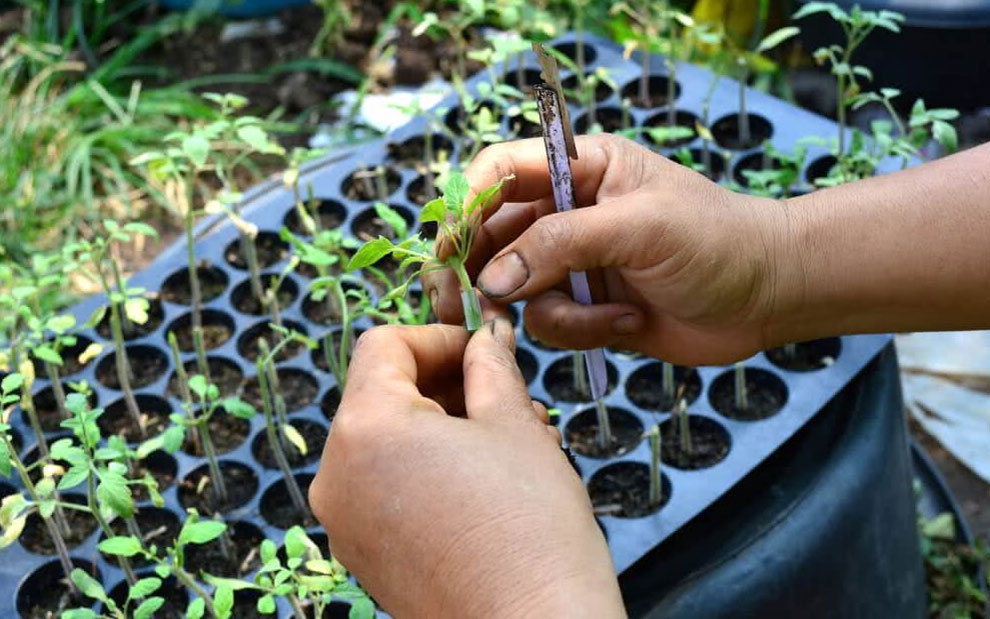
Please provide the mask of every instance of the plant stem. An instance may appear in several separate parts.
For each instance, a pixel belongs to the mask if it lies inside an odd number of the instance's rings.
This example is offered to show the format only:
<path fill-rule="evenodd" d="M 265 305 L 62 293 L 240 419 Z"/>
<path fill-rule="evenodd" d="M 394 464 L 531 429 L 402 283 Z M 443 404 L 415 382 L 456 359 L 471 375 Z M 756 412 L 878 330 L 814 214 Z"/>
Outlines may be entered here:
<path fill-rule="evenodd" d="M 265 299 L 260 270 L 258 263 L 257 253 L 253 238 L 242 232 L 240 235 L 240 247 L 245 261 L 249 268 L 251 287 L 253 293 L 259 304 L 264 308 Z"/>
<path fill-rule="evenodd" d="M 735 393 L 735 404 L 738 412 L 745 412 L 748 408 L 748 401 L 746 380 L 745 367 L 742 362 L 735 363 L 734 371 Z"/>
<path fill-rule="evenodd" d="M 639 92 L 638 94 L 641 107 L 649 107 L 649 51 L 645 44 L 641 49 L 641 74 L 639 82 Z"/>
<path fill-rule="evenodd" d="M 186 200 L 185 229 L 187 250 L 188 276 L 190 287 L 191 319 L 191 326 L 194 333 L 202 329 L 202 293 L 196 264 L 194 227 L 195 223 L 194 209 L 193 205 L 194 199 L 194 190 L 195 172 L 191 166 L 186 181 Z"/>
<path fill-rule="evenodd" d="M 675 397 L 675 389 L 674 368 L 673 364 L 663 361 L 661 366 L 662 372 L 661 382 L 662 392 L 665 400 L 673 404 Z"/>
<path fill-rule="evenodd" d="M 613 443 L 613 438 L 609 413 L 602 399 L 596 399 L 596 414 L 598 425 L 598 433 L 597 438 L 600 447 L 605 448 L 609 447 Z"/>
<path fill-rule="evenodd" d="M 29 422 L 38 444 L 39 455 L 39 459 L 47 459 L 49 456 L 49 448 L 44 433 L 37 416 L 36 410 L 29 386 L 26 385 L 22 387 L 21 402 L 21 408 L 27 415 Z"/>
<path fill-rule="evenodd" d="M 181 399 L 186 416 L 191 418 L 193 409 L 192 395 L 188 383 L 188 376 L 186 372 L 185 367 L 182 363 L 177 341 L 174 332 L 168 333 L 168 340 L 172 354 Z M 195 452 L 202 452 L 198 434 L 194 426 L 190 424 L 186 424 L 186 437 Z"/>
<path fill-rule="evenodd" d="M 662 458 L 660 433 L 658 426 L 654 426 L 648 433 L 651 454 L 649 496 L 649 502 L 651 506 L 656 507 L 662 502 L 662 479 L 661 462 Z"/>
<path fill-rule="evenodd" d="M 296 595 L 292 593 L 287 594 L 287 598 L 293 610 L 293 613 L 296 619 L 307 619 L 306 615 Z M 314 613 L 314 618 L 322 615 L 315 615 Z"/>
<path fill-rule="evenodd" d="M 690 428 L 689 417 L 687 413 L 687 400 L 681 399 L 678 404 L 678 418 L 680 441 L 680 447 L 682 452 L 689 455 L 693 452 L 693 442 L 691 437 Z"/>
<path fill-rule="evenodd" d="M 213 478 L 213 486 L 218 504 L 218 511 L 227 503 L 228 496 L 225 479 L 223 477 L 214 446 L 212 442 L 207 423 L 207 417 L 202 416 L 198 418 L 196 425 L 198 429 L 204 453 L 208 461 L 210 473 Z"/>
<path fill-rule="evenodd" d="M 115 534 L 109 524 L 103 517 L 95 500 L 96 495 L 96 491 L 92 459 L 87 447 L 86 452 L 89 470 L 87 477 L 87 484 L 88 488 L 87 497 L 87 503 L 90 511 L 106 537 L 113 537 Z M 129 586 L 134 585 L 137 581 L 136 577 L 127 557 L 119 556 L 117 558 L 124 573 Z M 136 536 L 143 548 L 143 542 L 139 532 Z M 130 535 L 135 535 L 132 531 Z"/>
<path fill-rule="evenodd" d="M 208 611 L 212 617 L 217 617 L 217 614 L 212 597 L 198 584 L 195 581 L 192 576 L 183 569 L 173 564 L 169 565 L 172 573 L 181 584 L 203 599 Z"/>
<path fill-rule="evenodd" d="M 50 382 L 57 410 L 61 419 L 68 419 L 70 415 L 65 405 L 66 398 L 64 388 L 61 381 L 57 366 L 51 363 L 45 362 L 45 366 L 46 374 Z"/>
<path fill-rule="evenodd" d="M 784 353 L 787 358 L 793 360 L 796 356 L 796 343 L 789 343 L 784 345 L 783 350 L 784 348 Z"/>
<path fill-rule="evenodd" d="M 465 326 L 469 332 L 477 331 L 483 324 L 483 318 L 479 300 L 461 259 L 457 257 L 453 257 L 447 262 L 457 275 L 461 288 L 461 295 L 465 321 Z"/>
<path fill-rule="evenodd" d="M 576 391 L 582 397 L 586 398 L 590 397 L 590 388 L 588 383 L 584 359 L 584 355 L 582 351 L 573 351 L 571 356 L 572 364 L 573 383 Z"/>

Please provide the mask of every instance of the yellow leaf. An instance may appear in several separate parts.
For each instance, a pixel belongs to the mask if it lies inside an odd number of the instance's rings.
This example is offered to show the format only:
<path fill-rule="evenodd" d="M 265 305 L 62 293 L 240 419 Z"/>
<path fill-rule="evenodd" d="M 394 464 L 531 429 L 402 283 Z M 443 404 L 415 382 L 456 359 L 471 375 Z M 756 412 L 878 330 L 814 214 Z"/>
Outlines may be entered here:
<path fill-rule="evenodd" d="M 125 301 L 124 308 L 124 312 L 127 318 L 133 322 L 142 325 L 148 321 L 149 317 L 148 313 L 149 303 L 147 299 L 141 298 L 133 298 Z"/>
<path fill-rule="evenodd" d="M 283 431 L 286 437 L 296 448 L 300 454 L 304 456 L 307 455 L 308 449 L 305 440 L 296 428 L 290 424 L 285 424 L 283 427 Z"/>
<path fill-rule="evenodd" d="M 84 365 L 103 352 L 103 346 L 100 344 L 95 342 L 88 345 L 78 357 L 78 362 L 83 365 Z"/>
<path fill-rule="evenodd" d="M 292 188 L 297 183 L 299 175 L 299 171 L 296 169 L 287 169 L 283 174 L 283 184 L 288 188 Z"/>
<path fill-rule="evenodd" d="M 624 59 L 628 60 L 635 49 L 639 44 L 633 40 L 629 40 L 625 42 L 622 55 Z"/>
<path fill-rule="evenodd" d="M 62 466 L 55 464 L 45 464 L 42 470 L 43 476 L 47 478 L 64 475 L 65 470 Z"/>
<path fill-rule="evenodd" d="M 699 120 L 695 120 L 695 131 L 703 140 L 710 141 L 714 140 L 713 136 L 708 127 L 704 126 Z"/>
<path fill-rule="evenodd" d="M 22 393 L 28 393 L 36 377 L 33 362 L 29 360 L 24 360 L 19 364 L 18 371 L 23 377 L 23 382 Z"/>
<path fill-rule="evenodd" d="M 15 542 L 19 537 L 24 527 L 26 520 L 26 515 L 22 515 L 12 520 L 9 526 L 5 528 L 2 535 L 0 535 L 0 549 L 5 548 Z"/>

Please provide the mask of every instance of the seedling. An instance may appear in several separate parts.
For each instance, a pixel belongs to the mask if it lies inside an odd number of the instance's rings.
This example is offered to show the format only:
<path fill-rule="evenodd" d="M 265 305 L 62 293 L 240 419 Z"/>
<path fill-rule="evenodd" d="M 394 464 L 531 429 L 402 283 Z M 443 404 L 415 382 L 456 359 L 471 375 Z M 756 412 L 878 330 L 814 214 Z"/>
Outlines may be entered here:
<path fill-rule="evenodd" d="M 457 276 L 461 287 L 461 295 L 466 327 L 472 332 L 480 328 L 483 322 L 479 300 L 465 268 L 465 262 L 469 253 L 484 211 L 510 177 L 504 178 L 481 191 L 468 201 L 470 189 L 467 180 L 462 173 L 450 173 L 444 188 L 443 197 L 432 200 L 424 206 L 420 214 L 420 222 L 434 222 L 438 225 L 448 251 L 441 260 L 442 265 L 451 268 Z M 351 271 L 370 266 L 387 256 L 391 256 L 400 261 L 402 270 L 414 264 L 424 265 L 407 279 L 385 295 L 386 300 L 405 296 L 413 278 L 427 269 L 437 269 L 430 245 L 417 235 L 397 243 L 383 236 L 365 243 L 350 261 L 347 268 Z"/>
<path fill-rule="evenodd" d="M 644 434 L 649 441 L 651 457 L 650 464 L 649 489 L 649 505 L 654 508 L 659 506 L 663 500 L 662 473 L 662 445 L 659 424 L 655 424 Z"/>
<path fill-rule="evenodd" d="M 455 67 L 454 76 L 462 78 L 467 76 L 468 35 L 471 28 L 481 23 L 485 18 L 487 9 L 485 0 L 454 0 L 459 9 L 448 14 L 442 18 L 434 12 L 426 12 L 419 23 L 412 32 L 415 37 L 429 32 L 431 37 L 435 39 L 445 35 L 454 41 L 455 51 Z"/>
<path fill-rule="evenodd" d="M 679 398 L 677 406 L 677 423 L 679 431 L 680 444 L 680 448 L 683 453 L 690 455 L 693 451 L 693 444 L 690 431 L 689 417 L 687 411 L 687 401 L 683 398 Z"/>
<path fill-rule="evenodd" d="M 746 379 L 746 369 L 743 362 L 738 362 L 734 364 L 734 382 L 735 404 L 737 411 L 746 411 L 748 408 L 748 397 Z"/>
<path fill-rule="evenodd" d="M 66 610 L 59 616 L 63 619 L 126 619 L 131 616 L 135 619 L 150 619 L 165 604 L 164 597 L 152 595 L 162 587 L 162 579 L 155 577 L 147 577 L 133 582 L 128 581 L 128 596 L 121 606 L 106 593 L 101 584 L 84 570 L 75 567 L 70 574 L 70 580 L 84 596 L 102 603 L 106 608 L 106 613 L 96 614 L 91 608 L 83 607 Z M 122 564 L 128 559 L 121 555 L 117 558 Z"/>

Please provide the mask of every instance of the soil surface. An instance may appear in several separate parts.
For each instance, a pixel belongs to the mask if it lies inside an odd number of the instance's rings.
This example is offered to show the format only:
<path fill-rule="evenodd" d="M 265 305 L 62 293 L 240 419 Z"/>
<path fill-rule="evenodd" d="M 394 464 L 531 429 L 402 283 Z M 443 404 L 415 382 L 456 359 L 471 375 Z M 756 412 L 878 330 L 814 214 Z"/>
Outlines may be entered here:
<path fill-rule="evenodd" d="M 620 109 L 612 107 L 604 107 L 596 110 L 595 119 L 605 133 L 615 133 L 628 127 L 624 125 L 623 113 Z M 578 117 L 574 122 L 575 132 L 579 134 L 584 134 L 588 132 L 590 119 L 589 114 L 585 113 Z M 633 122 L 628 117 L 624 122 Z M 541 135 L 541 130 L 538 131 L 537 135 Z"/>
<path fill-rule="evenodd" d="M 228 323 L 225 315 L 219 314 L 214 311 L 203 312 L 202 337 L 205 350 L 211 350 L 224 344 L 233 334 L 233 328 Z M 190 352 L 195 350 L 195 341 L 190 317 L 188 315 L 179 319 L 170 331 L 175 334 L 179 349 L 184 352 Z"/>
<path fill-rule="evenodd" d="M 54 390 L 49 386 L 33 397 L 35 411 L 39 422 L 44 432 L 56 432 L 62 430 L 60 424 L 65 419 L 60 412 L 55 399 Z M 97 396 L 93 391 L 86 395 L 91 408 L 95 408 L 97 404 Z M 66 397 L 73 392 L 67 383 L 62 383 Z M 23 413 L 24 423 L 29 424 L 27 413 Z"/>
<path fill-rule="evenodd" d="M 663 365 L 659 363 L 649 363 L 635 371 L 626 381 L 626 393 L 629 400 L 638 407 L 649 410 L 662 411 L 670 411 L 674 408 L 677 394 L 680 393 L 682 398 L 689 404 L 693 403 L 700 394 L 702 385 L 697 370 L 683 366 L 674 366 L 673 374 L 674 380 L 674 397 L 669 397 L 663 390 Z"/>
<path fill-rule="evenodd" d="M 288 529 L 297 524 L 306 527 L 314 525 L 315 521 L 309 520 L 299 513 L 290 497 L 285 481 L 280 480 L 269 488 L 262 497 L 260 508 L 262 517 L 270 524 L 281 529 Z M 313 478 L 311 474 L 297 474 L 295 478 L 302 494 L 303 500 L 307 500 L 309 486 Z"/>
<path fill-rule="evenodd" d="M 206 544 L 192 544 L 186 547 L 186 567 L 192 574 L 203 572 L 223 577 L 237 578 L 261 566 L 261 561 L 258 549 L 265 537 L 261 530 L 254 525 L 246 522 L 228 523 L 227 552 L 224 551 L 224 540 L 218 538 Z"/>
<path fill-rule="evenodd" d="M 302 306 L 303 315 L 309 320 L 322 325 L 333 325 L 341 323 L 342 317 L 339 301 L 334 293 L 329 292 L 323 299 L 316 301 L 310 293 L 304 300 Z M 360 305 L 360 301 L 352 297 L 347 297 L 348 310 L 352 315 Z M 343 286 L 344 291 L 361 289 L 358 285 L 346 282 Z"/>
<path fill-rule="evenodd" d="M 544 385 L 548 392 L 555 401 L 570 402 L 588 402 L 592 399 L 590 392 L 583 392 L 578 389 L 574 379 L 574 363 L 570 357 L 556 361 L 548 367 L 544 375 Z M 608 384 L 607 393 L 611 393 L 617 382 L 617 373 L 614 366 L 607 362 Z M 580 363 L 580 371 L 586 372 L 583 358 Z"/>
<path fill-rule="evenodd" d="M 634 415 L 618 408 L 607 407 L 612 437 L 612 442 L 604 447 L 598 441 L 599 426 L 596 409 L 585 410 L 574 417 L 566 426 L 564 434 L 568 446 L 577 453 L 594 458 L 607 458 L 621 455 L 634 449 L 642 439 L 643 429 L 642 425 Z"/>
<path fill-rule="evenodd" d="M 125 401 L 121 398 L 106 408 L 105 412 L 96 420 L 104 437 L 111 435 L 120 435 L 129 443 L 135 443 L 156 436 L 166 429 L 170 424 L 169 416 L 172 412 L 171 408 L 167 401 L 154 396 L 142 395 L 136 395 L 136 402 L 144 424 L 144 433 L 129 413 Z"/>
<path fill-rule="evenodd" d="M 20 537 L 21 544 L 29 551 L 37 554 L 52 555 L 56 554 L 55 546 L 49 534 L 48 529 L 40 515 L 33 513 L 27 519 Z M 78 546 L 86 540 L 98 526 L 96 521 L 90 514 L 74 509 L 63 509 L 70 531 L 69 535 L 63 535 L 66 545 L 70 550 Z M 85 505 L 86 499 L 79 495 L 68 495 L 62 494 L 63 501 L 80 505 Z"/>
<path fill-rule="evenodd" d="M 163 375 L 168 368 L 169 363 L 164 353 L 156 348 L 142 346 L 124 349 L 132 371 L 131 384 L 132 389 L 138 389 L 154 382 Z M 111 354 L 96 369 L 97 378 L 102 384 L 112 389 L 120 390 L 116 366 L 116 354 Z"/>
<path fill-rule="evenodd" d="M 601 468 L 589 481 L 588 489 L 593 505 L 597 513 L 612 515 L 625 518 L 634 518 L 646 516 L 659 510 L 668 502 L 670 495 L 669 482 L 663 477 L 660 504 L 651 505 L 649 499 L 650 475 L 650 466 L 637 462 L 621 462 Z"/>
<path fill-rule="evenodd" d="M 126 318 L 121 310 L 122 330 L 125 341 L 145 336 L 155 331 L 161 324 L 164 318 L 164 312 L 158 297 L 149 299 L 148 318 L 143 324 L 139 324 Z M 113 336 L 111 324 L 111 313 L 109 307 L 102 319 L 97 325 L 96 330 L 99 335 L 105 339 L 112 340 Z"/>
<path fill-rule="evenodd" d="M 388 143 L 388 161 L 400 167 L 424 171 L 426 164 L 426 141 L 424 136 L 418 135 L 407 139 L 400 143 Z M 432 140 L 433 160 L 444 159 L 449 159 L 449 155 L 453 152 L 453 143 L 449 137 L 439 133 L 432 133 Z"/>
<path fill-rule="evenodd" d="M 376 168 L 358 170 L 349 175 L 343 182 L 341 190 L 347 199 L 357 201 L 380 201 L 387 202 L 389 196 L 395 192 L 401 184 L 401 177 L 397 170 L 389 166 L 382 166 L 380 170 Z"/>
<path fill-rule="evenodd" d="M 255 362 L 259 355 L 258 338 L 264 338 L 270 350 L 280 343 L 283 336 L 269 327 L 270 322 L 264 322 L 250 328 L 241 335 L 238 344 L 238 351 L 247 361 Z M 305 344 L 297 340 L 293 340 L 280 348 L 275 355 L 275 360 L 279 362 L 287 360 L 299 354 L 306 348 Z M 307 330 L 297 323 L 290 321 L 283 321 L 284 327 L 305 334 Z"/>
<path fill-rule="evenodd" d="M 165 598 L 165 602 L 154 614 L 155 619 L 184 619 L 186 615 L 186 609 L 190 598 L 185 588 L 177 583 L 173 577 L 164 580 L 161 586 L 153 595 Z M 128 591 L 127 583 L 123 582 L 112 590 L 110 594 L 111 598 L 121 606 L 126 599 Z M 138 574 L 139 578 L 153 575 L 152 571 L 145 574 Z"/>
<path fill-rule="evenodd" d="M 689 452 L 681 448 L 681 422 L 679 416 L 675 416 L 662 424 L 660 428 L 662 439 L 661 447 L 663 463 L 679 469 L 694 470 L 710 467 L 724 459 L 730 448 L 730 439 L 728 433 L 716 422 L 704 417 L 688 415 L 688 431 L 690 446 Z"/>
<path fill-rule="evenodd" d="M 372 209 L 367 209 L 356 216 L 352 225 L 352 231 L 357 238 L 366 241 L 374 239 L 380 236 L 384 236 L 390 239 L 397 239 L 398 235 L 391 225 L 385 222 L 382 218 L 378 217 L 376 212 Z M 414 217 L 404 207 L 398 206 L 391 207 L 404 218 L 408 228 L 412 228 L 415 222 Z"/>
<path fill-rule="evenodd" d="M 716 121 L 711 128 L 711 132 L 718 145 L 731 150 L 744 150 L 758 146 L 771 137 L 773 132 L 771 122 L 758 114 L 749 113 L 750 125 L 750 138 L 747 142 L 740 139 L 739 130 L 739 114 L 731 114 Z"/>
<path fill-rule="evenodd" d="M 226 414 L 222 409 L 215 411 L 207 424 L 208 430 L 216 452 L 221 455 L 230 452 L 244 442 L 250 431 L 250 423 L 246 420 Z M 196 433 L 197 440 L 191 440 L 187 437 L 182 446 L 184 452 L 199 457 L 206 457 Z"/>
<path fill-rule="evenodd" d="M 320 407 L 324 415 L 328 420 L 332 421 L 340 404 L 341 398 L 339 388 L 335 386 L 330 389 L 321 400 Z"/>
<path fill-rule="evenodd" d="M 275 232 L 261 231 L 255 239 L 255 245 L 259 270 L 266 268 L 287 258 L 289 254 L 289 247 L 287 243 L 281 240 Z M 248 266 L 241 250 L 241 239 L 237 239 L 229 245 L 225 251 L 225 259 L 236 268 L 247 270 Z"/>
<path fill-rule="evenodd" d="M 173 457 L 163 451 L 155 451 L 135 466 L 133 478 L 141 479 L 149 472 L 157 483 L 158 489 L 160 493 L 171 487 L 174 482 L 177 470 L 177 464 Z M 149 499 L 149 494 L 145 486 L 141 484 L 130 485 L 134 501 L 139 503 Z"/>
<path fill-rule="evenodd" d="M 138 510 L 134 517 L 141 535 L 142 539 L 146 546 L 155 545 L 159 548 L 159 555 L 163 555 L 162 549 L 171 545 L 180 530 L 180 524 L 177 516 L 168 510 L 154 507 L 145 507 Z M 110 527 L 114 534 L 120 536 L 127 536 L 131 534 L 122 518 L 118 518 L 110 523 Z M 149 565 L 153 562 L 140 555 L 134 555 L 128 559 L 133 568 L 141 568 Z M 117 566 L 117 557 L 101 553 L 105 560 Z M 101 541 L 105 539 L 106 535 L 101 535 Z"/>
<path fill-rule="evenodd" d="M 59 374 L 62 378 L 70 376 L 80 371 L 87 365 L 93 361 L 91 359 L 84 364 L 79 362 L 78 357 L 93 341 L 87 337 L 81 336 L 76 336 L 76 343 L 71 346 L 66 346 L 61 349 L 60 355 L 63 361 L 63 365 L 57 369 Z M 33 359 L 36 377 L 48 377 L 44 364 L 37 359 Z"/>
<path fill-rule="evenodd" d="M 314 218 L 318 231 L 334 230 L 339 227 L 347 217 L 347 211 L 345 206 L 335 200 L 314 200 L 306 202 L 307 213 Z M 287 213 L 284 220 L 284 224 L 290 231 L 299 236 L 309 236 L 309 232 L 302 223 L 298 210 L 294 208 Z"/>
<path fill-rule="evenodd" d="M 572 75 L 561 81 L 561 86 L 568 101 L 576 105 L 580 105 L 585 96 L 583 92 L 579 92 L 578 89 L 584 87 L 579 83 L 576 75 Z M 614 92 L 612 88 L 603 82 L 599 82 L 595 85 L 594 92 L 595 101 L 600 103 L 609 98 Z"/>
<path fill-rule="evenodd" d="M 651 75 L 648 80 L 648 98 L 645 102 L 640 96 L 640 80 L 639 76 L 632 80 L 623 87 L 620 92 L 620 99 L 629 99 L 633 106 L 641 108 L 652 108 L 661 107 L 667 104 L 669 100 L 668 93 L 668 78 L 660 75 Z M 680 94 L 680 87 L 678 84 L 675 88 L 675 100 Z"/>
<path fill-rule="evenodd" d="M 208 302 L 220 296 L 225 290 L 228 284 L 228 278 L 223 270 L 208 264 L 202 263 L 197 266 L 196 271 L 200 286 L 202 302 Z M 162 284 L 160 292 L 161 299 L 178 304 L 191 305 L 191 293 L 190 282 L 187 268 L 181 268 L 168 277 Z"/>
<path fill-rule="evenodd" d="M 748 406 L 742 410 L 737 408 L 735 398 L 734 372 L 726 372 L 713 381 L 709 394 L 713 408 L 727 417 L 742 421 L 754 421 L 764 419 L 774 415 L 783 407 L 787 398 L 786 388 L 781 380 L 774 375 L 764 370 L 747 368 L 745 372 Z"/>
<path fill-rule="evenodd" d="M 225 502 L 219 503 L 214 493 L 212 481 L 209 480 L 209 469 L 207 465 L 203 465 L 192 472 L 182 481 L 178 489 L 178 498 L 184 508 L 195 508 L 202 514 L 210 514 L 227 512 L 246 504 L 258 490 L 258 480 L 253 471 L 248 467 L 230 462 L 220 462 L 221 472 L 224 478 L 228 496 Z M 208 479 L 200 488 L 202 478 Z"/>
<path fill-rule="evenodd" d="M 30 575 L 18 593 L 18 598 L 23 596 L 27 601 L 26 608 L 18 607 L 23 619 L 56 619 L 61 616 L 65 610 L 77 607 L 89 606 L 93 601 L 83 596 L 73 596 L 70 591 L 68 578 L 64 576 L 60 565 L 56 562 L 44 566 Z M 91 575 L 98 574 L 92 564 L 75 558 L 73 562 L 74 567 L 83 569 Z"/>
<path fill-rule="evenodd" d="M 221 397 L 226 397 L 235 394 L 243 378 L 243 374 L 235 363 L 221 357 L 207 357 L 207 365 L 210 376 L 210 382 L 218 387 Z M 167 394 L 177 398 L 182 398 L 178 374 L 173 372 L 167 387 Z M 200 373 L 197 360 L 192 360 L 184 363 L 184 368 L 188 376 Z"/>
<path fill-rule="evenodd" d="M 439 196 L 438 191 L 434 186 L 427 182 L 426 176 L 419 176 L 412 181 L 407 188 L 406 193 L 407 199 L 412 203 L 419 206 L 423 206 L 433 199 Z"/>
<path fill-rule="evenodd" d="M 253 315 L 261 315 L 267 313 L 266 309 L 254 294 L 250 280 L 246 280 L 237 286 L 231 294 L 231 302 L 235 309 L 242 313 Z M 276 294 L 278 306 L 283 310 L 292 304 L 298 295 L 298 287 L 291 279 L 284 279 L 281 284 Z M 262 274 L 261 279 L 266 296 L 272 284 L 270 280 L 278 274 Z"/>
<path fill-rule="evenodd" d="M 774 364 L 784 369 L 795 371 L 810 371 L 827 368 L 834 363 L 840 352 L 840 340 L 836 338 L 828 338 L 795 344 L 791 354 L 786 347 L 775 348 L 765 352 L 766 357 Z"/>
<path fill-rule="evenodd" d="M 305 420 L 296 420 L 289 423 L 296 428 L 304 439 L 307 447 L 306 455 L 301 454 L 293 443 L 286 441 L 283 448 L 290 467 L 296 468 L 319 460 L 328 434 L 326 428 L 319 424 Z M 278 465 L 275 455 L 270 446 L 267 431 L 261 431 L 253 441 L 252 452 L 256 460 L 263 466 L 270 469 L 277 469 Z"/>
<path fill-rule="evenodd" d="M 282 395 L 288 413 L 296 411 L 314 402 L 318 392 L 318 387 L 315 379 L 303 370 L 295 369 L 278 369 L 277 374 L 279 388 L 272 391 Z M 259 383 L 255 376 L 245 381 L 240 396 L 259 411 L 263 410 L 263 401 Z"/>

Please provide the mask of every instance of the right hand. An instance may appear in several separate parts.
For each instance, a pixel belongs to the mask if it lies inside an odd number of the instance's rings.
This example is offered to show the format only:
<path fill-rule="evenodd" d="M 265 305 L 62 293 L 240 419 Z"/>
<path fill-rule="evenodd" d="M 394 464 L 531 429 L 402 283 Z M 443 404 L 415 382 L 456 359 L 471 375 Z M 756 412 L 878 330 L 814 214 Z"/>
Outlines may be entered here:
<path fill-rule="evenodd" d="M 497 144 L 482 151 L 465 172 L 473 191 L 480 191 L 509 174 L 515 176 L 486 211 L 466 267 L 487 300 L 502 304 L 527 299 L 524 321 L 528 332 L 542 343 L 563 348 L 584 349 L 605 346 L 631 350 L 679 364 L 721 364 L 741 359 L 777 343 L 768 334 L 777 302 L 781 265 L 786 262 L 788 217 L 783 202 L 731 192 L 702 176 L 626 139 L 607 135 L 577 137 L 578 160 L 571 161 L 579 210 L 556 214 L 543 142 L 537 139 Z M 424 274 L 424 285 L 438 317 L 446 323 L 463 320 L 456 277 L 447 269 Z M 588 269 L 596 304 L 584 307 L 571 299 L 567 286 L 568 272 Z M 441 239 L 437 250 L 442 258 L 446 247 Z"/>

